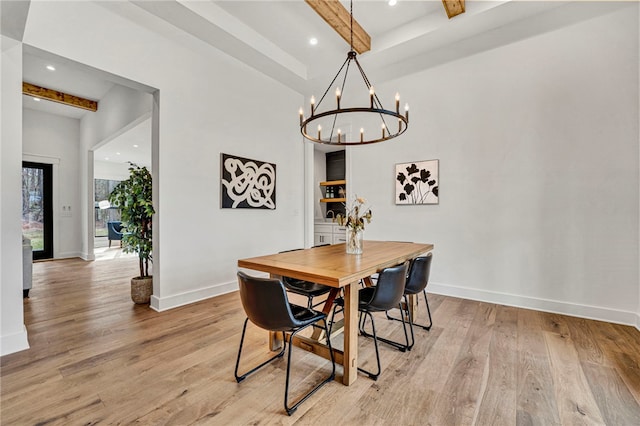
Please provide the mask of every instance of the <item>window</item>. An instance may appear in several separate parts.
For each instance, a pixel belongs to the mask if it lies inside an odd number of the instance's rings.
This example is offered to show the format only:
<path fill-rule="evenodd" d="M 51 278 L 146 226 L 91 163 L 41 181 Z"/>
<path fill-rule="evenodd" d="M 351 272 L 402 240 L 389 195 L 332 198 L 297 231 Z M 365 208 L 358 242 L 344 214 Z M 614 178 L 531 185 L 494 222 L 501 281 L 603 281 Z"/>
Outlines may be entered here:
<path fill-rule="evenodd" d="M 99 204 L 100 201 L 108 200 L 110 194 L 120 181 L 103 179 L 95 179 L 94 182 L 95 190 L 94 188 L 95 197 L 94 201 L 95 209 L 95 237 L 107 237 L 108 233 L 107 228 L 107 222 L 112 221 L 120 221 L 120 210 L 112 206 L 106 209 L 100 209 Z"/>

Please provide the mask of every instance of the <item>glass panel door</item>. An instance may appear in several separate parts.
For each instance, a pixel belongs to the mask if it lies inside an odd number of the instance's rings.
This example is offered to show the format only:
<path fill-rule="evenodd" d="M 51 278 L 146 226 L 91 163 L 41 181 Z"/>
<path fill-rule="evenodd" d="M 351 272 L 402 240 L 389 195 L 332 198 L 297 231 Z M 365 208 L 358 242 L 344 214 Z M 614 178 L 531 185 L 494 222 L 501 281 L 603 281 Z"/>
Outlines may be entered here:
<path fill-rule="evenodd" d="M 33 259 L 48 259 L 53 257 L 52 227 L 53 223 L 52 196 L 52 165 L 46 164 L 23 162 L 22 175 L 22 230 L 23 236 L 30 239 L 33 250 Z"/>

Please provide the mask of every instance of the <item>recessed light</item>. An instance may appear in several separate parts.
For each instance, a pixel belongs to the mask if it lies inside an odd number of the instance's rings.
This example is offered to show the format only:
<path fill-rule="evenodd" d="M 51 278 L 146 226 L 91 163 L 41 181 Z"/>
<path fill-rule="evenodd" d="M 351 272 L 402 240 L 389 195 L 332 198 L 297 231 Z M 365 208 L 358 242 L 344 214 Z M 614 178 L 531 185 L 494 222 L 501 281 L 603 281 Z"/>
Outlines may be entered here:
<path fill-rule="evenodd" d="M 389 6 L 395 6 L 397 4 L 397 0 L 389 0 L 388 3 Z"/>
<path fill-rule="evenodd" d="M 138 148 L 139 146 L 136 144 L 133 145 L 134 148 Z"/>
<path fill-rule="evenodd" d="M 109 159 L 109 157 L 105 157 L 105 160 L 108 161 Z"/>
<path fill-rule="evenodd" d="M 318 44 L 318 42 L 317 38 L 313 37 L 309 39 L 309 44 L 314 46 Z"/>
<path fill-rule="evenodd" d="M 120 152 L 116 152 L 116 155 L 121 155 L 121 153 Z"/>
<path fill-rule="evenodd" d="M 33 96 L 33 100 L 36 102 L 40 102 L 40 98 L 34 97 Z"/>
<path fill-rule="evenodd" d="M 54 71 L 57 69 L 52 65 L 47 65 L 46 68 L 47 69 L 50 71 Z"/>

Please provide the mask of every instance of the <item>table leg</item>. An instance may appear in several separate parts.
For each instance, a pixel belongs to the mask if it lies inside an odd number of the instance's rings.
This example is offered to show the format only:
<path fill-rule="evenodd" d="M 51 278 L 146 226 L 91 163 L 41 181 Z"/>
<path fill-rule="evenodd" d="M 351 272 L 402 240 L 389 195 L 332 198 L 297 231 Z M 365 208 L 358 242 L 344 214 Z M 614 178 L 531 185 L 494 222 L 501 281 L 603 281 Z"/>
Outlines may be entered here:
<path fill-rule="evenodd" d="M 343 384 L 348 385 L 352 384 L 357 379 L 358 356 L 357 358 L 358 340 L 358 282 L 354 282 L 344 287 L 345 296 L 344 305 L 344 354 L 343 365 L 344 369 Z"/>
<path fill-rule="evenodd" d="M 408 295 L 408 304 L 407 308 L 411 314 L 411 318 L 415 319 L 417 314 L 418 304 L 418 299 L 417 295 Z M 404 319 L 408 320 L 408 317 Z"/>
<path fill-rule="evenodd" d="M 275 351 L 281 349 L 284 342 L 282 340 L 282 333 L 278 332 L 269 331 L 269 347 L 270 351 Z M 276 274 L 270 273 L 270 278 L 280 279 L 282 277 Z"/>
<path fill-rule="evenodd" d="M 270 351 L 276 351 L 281 349 L 283 344 L 282 338 L 282 334 L 281 332 L 277 332 L 269 331 L 269 347 Z"/>
<path fill-rule="evenodd" d="M 333 308 L 333 303 L 335 299 L 338 295 L 340 290 L 337 288 L 332 288 L 323 306 L 322 312 L 327 313 L 327 319 Z M 314 328 L 313 334 L 312 335 L 312 339 L 319 340 L 324 337 L 324 331 L 318 328 Z"/>

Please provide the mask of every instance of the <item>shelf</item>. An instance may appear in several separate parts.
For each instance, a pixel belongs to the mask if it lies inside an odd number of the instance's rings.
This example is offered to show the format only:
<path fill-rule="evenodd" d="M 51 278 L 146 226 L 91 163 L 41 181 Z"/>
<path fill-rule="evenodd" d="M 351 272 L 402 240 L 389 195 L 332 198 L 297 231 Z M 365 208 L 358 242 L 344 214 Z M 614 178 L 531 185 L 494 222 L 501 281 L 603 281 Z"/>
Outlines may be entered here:
<path fill-rule="evenodd" d="M 320 186 L 329 186 L 346 185 L 346 180 L 337 180 L 333 181 L 319 182 Z"/>
<path fill-rule="evenodd" d="M 321 201 L 319 202 L 323 203 L 342 202 L 342 203 L 346 202 L 346 198 L 323 198 L 319 200 Z"/>

